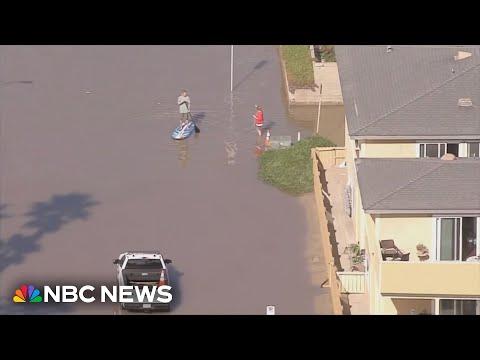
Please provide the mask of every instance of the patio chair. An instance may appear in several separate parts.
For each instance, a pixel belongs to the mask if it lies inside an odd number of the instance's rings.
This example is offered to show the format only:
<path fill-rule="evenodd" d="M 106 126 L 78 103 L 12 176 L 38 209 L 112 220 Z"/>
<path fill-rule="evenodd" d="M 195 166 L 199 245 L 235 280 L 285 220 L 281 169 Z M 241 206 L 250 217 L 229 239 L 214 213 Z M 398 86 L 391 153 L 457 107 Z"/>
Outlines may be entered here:
<path fill-rule="evenodd" d="M 409 261 L 409 257 L 410 253 L 406 253 L 401 250 L 395 245 L 394 240 L 390 239 L 386 239 L 388 240 L 380 240 L 380 246 L 382 254 L 382 257 L 384 261 L 388 259 L 404 261 Z"/>

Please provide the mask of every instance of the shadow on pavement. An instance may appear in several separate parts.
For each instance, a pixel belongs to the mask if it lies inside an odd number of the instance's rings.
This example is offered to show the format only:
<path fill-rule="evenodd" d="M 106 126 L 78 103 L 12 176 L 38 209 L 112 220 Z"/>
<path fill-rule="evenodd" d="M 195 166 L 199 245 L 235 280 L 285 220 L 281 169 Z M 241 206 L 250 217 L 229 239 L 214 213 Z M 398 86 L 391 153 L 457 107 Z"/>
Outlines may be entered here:
<path fill-rule="evenodd" d="M 13 217 L 13 216 L 7 213 L 6 212 L 7 207 L 10 205 L 6 204 L 1 204 L 0 207 L 0 220 L 3 219 L 5 219 Z"/>
<path fill-rule="evenodd" d="M 49 201 L 34 203 L 31 208 L 24 216 L 29 218 L 22 228 L 33 230 L 33 234 L 29 235 L 25 235 L 20 233 L 15 234 L 4 240 L 0 238 L 0 272 L 12 265 L 22 263 L 27 255 L 37 251 L 41 248 L 40 241 L 46 234 L 56 232 L 69 223 L 78 220 L 87 220 L 90 215 L 90 208 L 99 204 L 92 199 L 90 195 L 82 193 L 72 193 L 63 195 L 54 195 Z M 0 206 L 0 220 L 3 216 L 3 210 L 5 205 Z"/>
<path fill-rule="evenodd" d="M 264 131 L 270 130 L 275 126 L 276 122 L 274 121 L 268 121 L 263 128 Z"/>
<path fill-rule="evenodd" d="M 237 89 L 239 87 L 255 73 L 255 71 L 260 69 L 269 62 L 265 60 L 262 60 L 255 65 L 254 68 L 247 73 L 233 88 L 233 90 Z"/>

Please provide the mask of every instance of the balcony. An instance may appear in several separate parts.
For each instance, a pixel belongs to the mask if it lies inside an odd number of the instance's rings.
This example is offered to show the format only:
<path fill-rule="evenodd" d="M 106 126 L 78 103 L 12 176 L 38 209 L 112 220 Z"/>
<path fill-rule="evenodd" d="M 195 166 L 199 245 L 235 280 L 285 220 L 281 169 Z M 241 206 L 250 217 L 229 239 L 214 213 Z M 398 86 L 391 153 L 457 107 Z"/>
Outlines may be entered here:
<path fill-rule="evenodd" d="M 457 297 L 480 297 L 480 262 L 442 261 L 415 262 L 407 261 L 381 261 L 380 281 L 381 293 L 385 296 L 434 296 Z"/>

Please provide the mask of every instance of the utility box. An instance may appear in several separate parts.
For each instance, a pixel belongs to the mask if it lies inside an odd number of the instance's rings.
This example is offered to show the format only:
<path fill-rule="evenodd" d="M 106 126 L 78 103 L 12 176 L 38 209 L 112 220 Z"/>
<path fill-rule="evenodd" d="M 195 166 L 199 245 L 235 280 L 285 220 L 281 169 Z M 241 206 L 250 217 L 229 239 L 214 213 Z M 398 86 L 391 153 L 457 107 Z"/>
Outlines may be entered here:
<path fill-rule="evenodd" d="M 267 149 L 273 149 L 286 148 L 292 145 L 292 140 L 291 136 L 270 136 L 270 145 Z"/>

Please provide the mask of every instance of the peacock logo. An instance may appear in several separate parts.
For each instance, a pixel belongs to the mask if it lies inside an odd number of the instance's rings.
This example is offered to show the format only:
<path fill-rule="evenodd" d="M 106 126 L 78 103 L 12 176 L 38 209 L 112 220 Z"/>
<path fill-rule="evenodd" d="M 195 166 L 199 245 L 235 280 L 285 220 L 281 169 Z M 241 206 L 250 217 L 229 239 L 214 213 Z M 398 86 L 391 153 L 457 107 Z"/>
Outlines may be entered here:
<path fill-rule="evenodd" d="M 42 295 L 41 297 L 40 295 L 40 291 L 37 289 L 32 285 L 27 286 L 23 284 L 20 288 L 15 291 L 15 296 L 13 297 L 13 301 L 17 303 L 24 303 L 29 302 L 38 303 L 43 301 Z"/>

